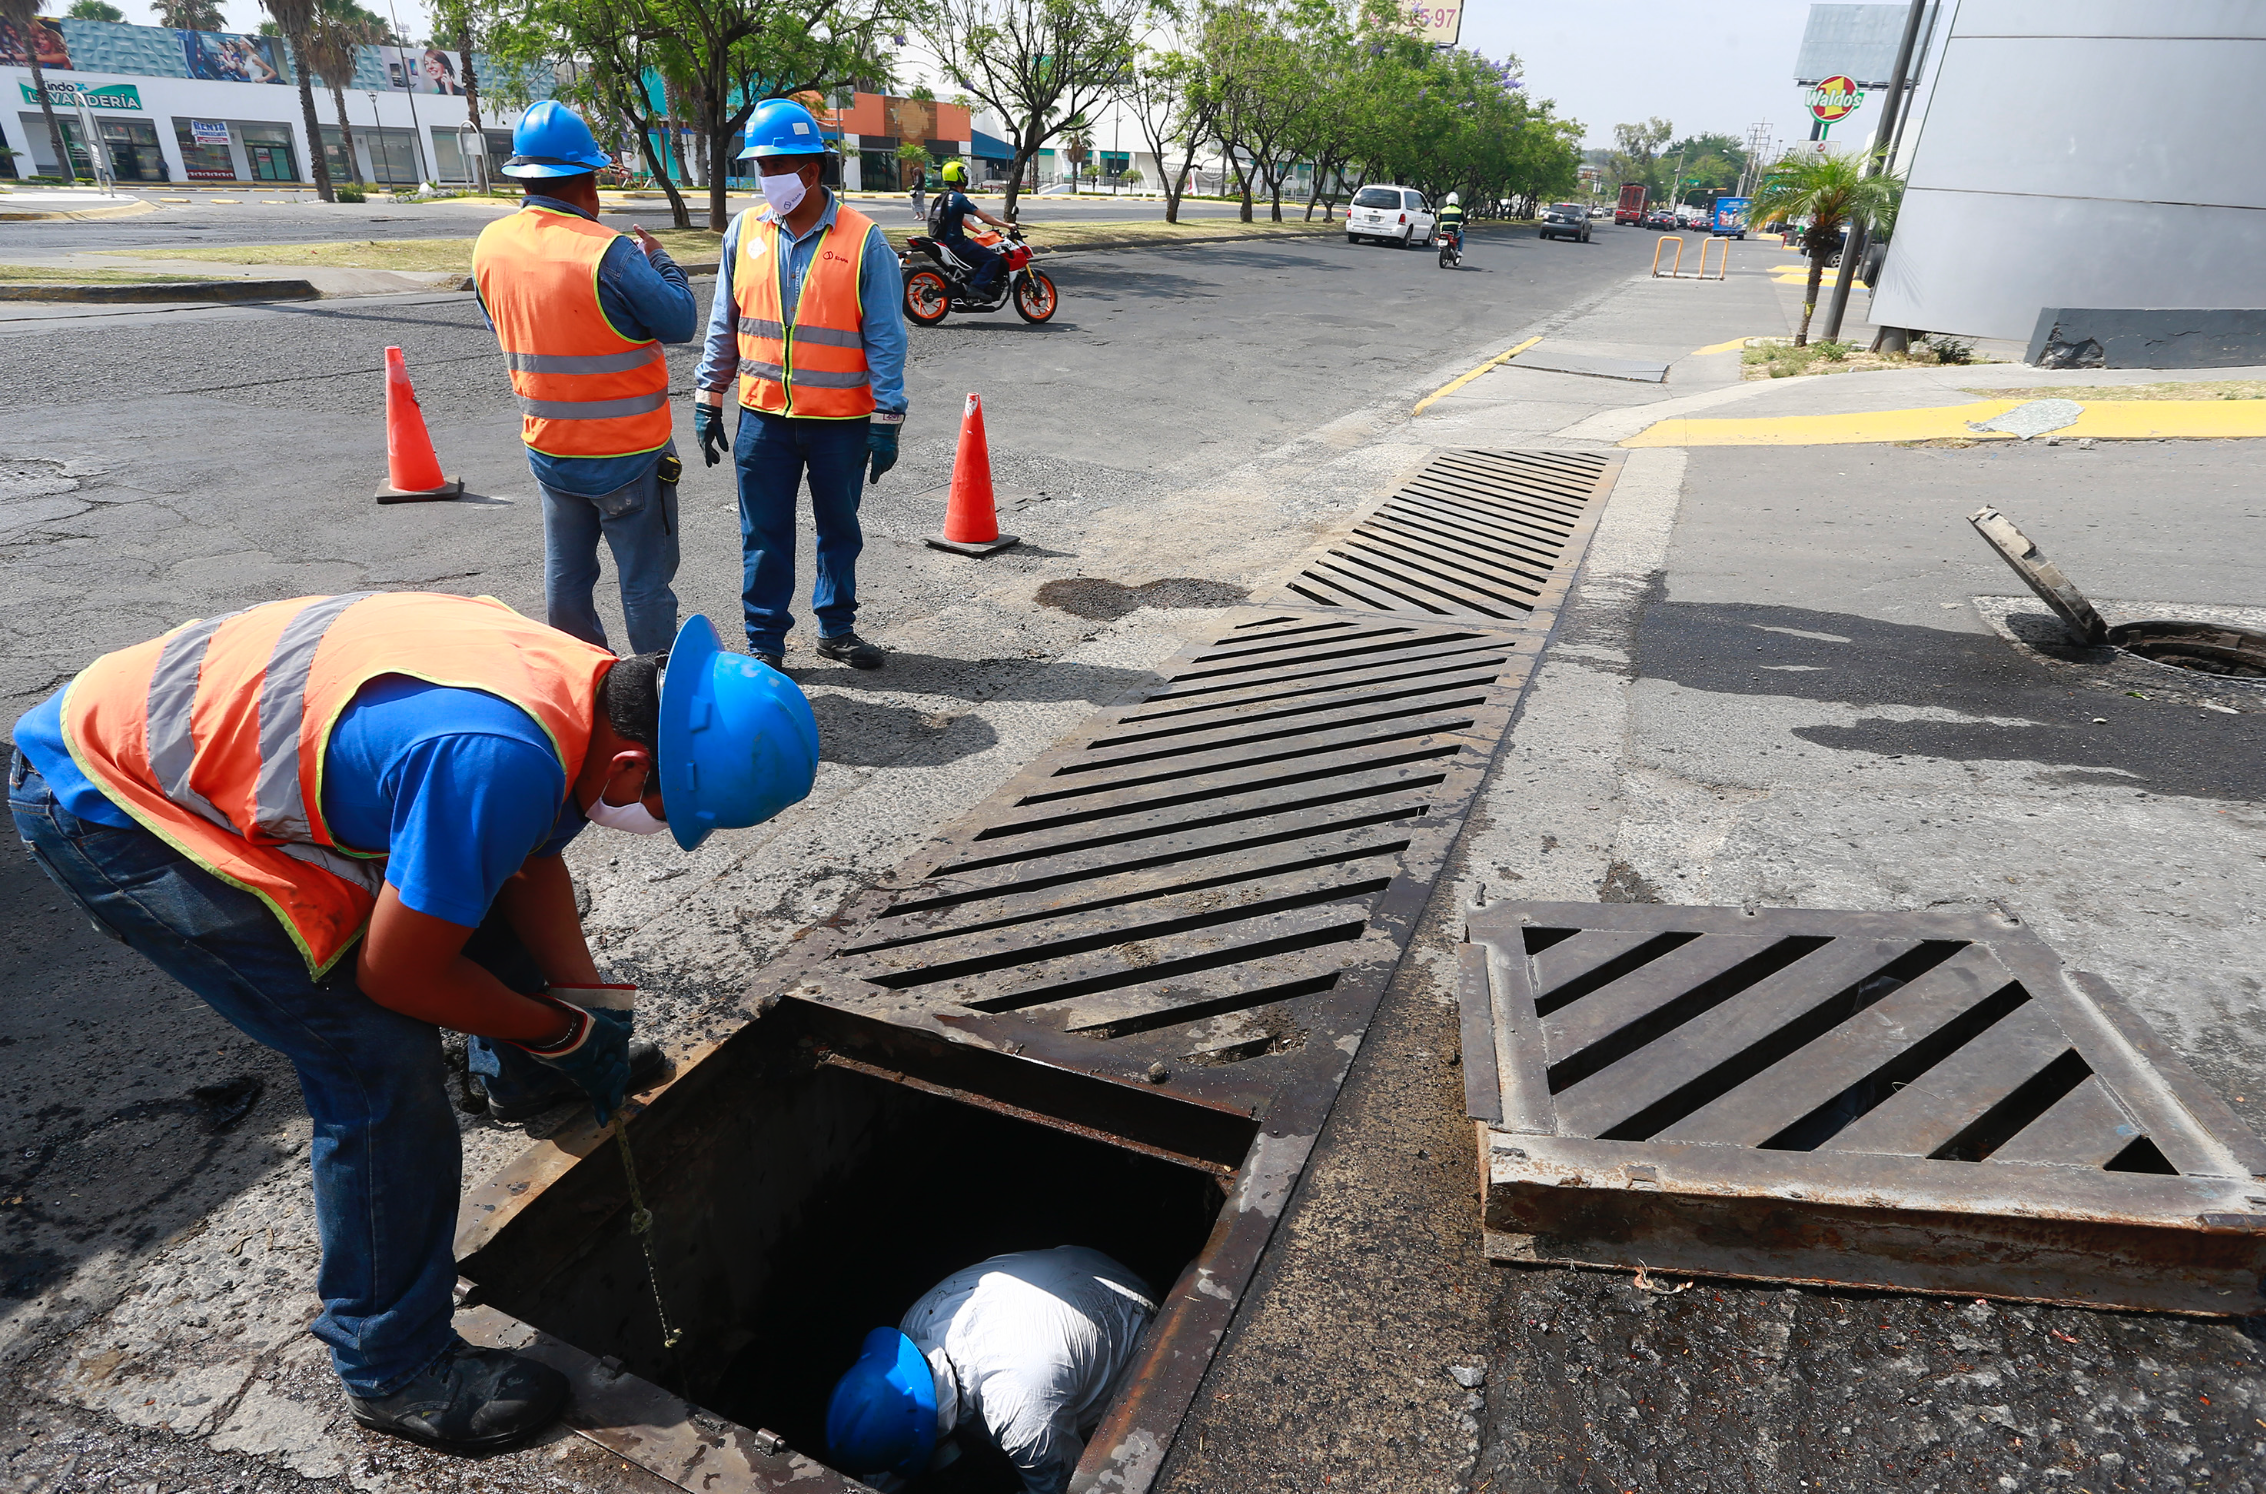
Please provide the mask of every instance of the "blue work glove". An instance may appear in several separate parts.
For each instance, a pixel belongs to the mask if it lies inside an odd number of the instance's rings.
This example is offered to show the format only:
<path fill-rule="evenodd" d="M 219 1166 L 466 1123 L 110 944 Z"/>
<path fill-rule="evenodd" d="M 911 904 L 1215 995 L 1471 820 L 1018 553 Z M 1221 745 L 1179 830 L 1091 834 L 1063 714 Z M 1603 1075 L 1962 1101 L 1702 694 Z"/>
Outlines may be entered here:
<path fill-rule="evenodd" d="M 536 1060 L 566 1075 L 591 1098 L 599 1125 L 605 1125 L 623 1102 L 630 1073 L 628 1050 L 633 1022 L 629 1010 L 587 1009 L 545 994 L 533 997 L 576 1018 L 567 1036 L 544 1048 L 524 1043 L 516 1044 Z"/>
<path fill-rule="evenodd" d="M 702 449 L 706 466 L 713 467 L 721 459 L 719 449 L 728 454 L 730 445 L 721 407 L 695 402 L 695 433 Z"/>
<path fill-rule="evenodd" d="M 896 464 L 899 452 L 899 423 L 869 422 L 867 441 L 870 465 L 869 483 L 877 483 L 882 475 Z"/>

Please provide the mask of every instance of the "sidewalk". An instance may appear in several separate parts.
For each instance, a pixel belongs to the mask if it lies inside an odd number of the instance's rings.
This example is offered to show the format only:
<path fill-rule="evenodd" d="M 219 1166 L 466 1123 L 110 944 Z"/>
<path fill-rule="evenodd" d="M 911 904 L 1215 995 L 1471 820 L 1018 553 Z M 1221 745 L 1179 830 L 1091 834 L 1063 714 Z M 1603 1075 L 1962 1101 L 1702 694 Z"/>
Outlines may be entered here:
<path fill-rule="evenodd" d="M 2226 441 L 2062 447 L 2004 441 L 1957 450 L 1889 446 L 1630 451 L 1573 599 L 1413 948 L 1310 1166 L 1260 1300 L 1246 1310 L 1161 1483 L 1172 1490 L 1317 1488 L 1684 1491 L 1908 1488 L 1943 1491 L 2241 1486 L 2257 1465 L 2266 1392 L 2257 1325 L 1713 1282 L 1663 1298 L 1610 1274 L 1490 1267 L 1479 1259 L 1453 1009 L 1457 909 L 1472 897 L 1898 910 L 1991 903 L 2019 914 L 2075 967 L 2103 973 L 2253 1127 L 2266 1128 L 2259 833 L 2266 828 L 2266 689 L 2149 666 L 2164 682 L 2139 693 L 2016 641 L 2006 619 L 2044 612 L 1963 521 L 1983 501 L 2007 510 L 2115 617 L 2198 615 L 2254 623 L 2266 598 L 2254 518 L 2253 449 Z M 1736 356 L 1693 350 L 1778 329 L 1786 308 L 1750 246 L 1735 245 L 1724 283 L 1627 282 L 1603 303 L 1540 328 L 1541 345 L 1670 365 L 1662 385 L 1499 367 L 1384 435 L 1426 446 L 1609 448 L 1678 405 L 1960 397 L 1947 381 L 2021 383 L 2004 367 L 1737 383 Z M 1443 1416 L 1448 1365 L 1484 1363 L 1486 1387 Z"/>

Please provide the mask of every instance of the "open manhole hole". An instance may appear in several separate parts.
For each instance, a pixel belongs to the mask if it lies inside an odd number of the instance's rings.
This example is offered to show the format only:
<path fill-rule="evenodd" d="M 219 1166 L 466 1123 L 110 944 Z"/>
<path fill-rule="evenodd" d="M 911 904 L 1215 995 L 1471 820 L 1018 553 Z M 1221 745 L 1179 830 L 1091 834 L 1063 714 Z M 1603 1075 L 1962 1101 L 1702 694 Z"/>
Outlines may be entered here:
<path fill-rule="evenodd" d="M 569 1373 L 583 1414 L 687 1444 L 662 1456 L 644 1448 L 647 1465 L 698 1465 L 709 1438 L 708 1471 L 739 1463 L 737 1486 L 853 1491 L 864 1486 L 826 1467 L 825 1402 L 870 1328 L 895 1325 L 917 1298 L 949 1274 L 1002 1253 L 1075 1244 L 1100 1249 L 1143 1278 L 1162 1307 L 1129 1377 L 1137 1384 L 1170 1357 L 1176 1317 L 1204 1300 L 1205 1268 L 1235 1233 L 1222 1219 L 1258 1126 L 1249 1114 L 1064 1071 L 790 998 L 733 1035 L 636 1117 L 633 1131 L 640 1184 L 654 1219 L 660 1287 L 684 1336 L 673 1352 L 664 1345 L 617 1155 L 605 1145 L 536 1194 L 501 1227 L 486 1231 L 476 1204 L 467 1226 L 487 1238 L 461 1265 L 478 1301 L 545 1335 L 528 1350 Z"/>
<path fill-rule="evenodd" d="M 2223 623 L 2154 619 L 2109 626 L 2085 596 L 2027 535 L 2001 513 L 1987 506 L 1970 515 L 1969 522 L 2059 620 L 2071 641 L 2084 648 L 2109 647 L 2150 663 L 2221 678 L 2266 680 L 2266 632 Z"/>

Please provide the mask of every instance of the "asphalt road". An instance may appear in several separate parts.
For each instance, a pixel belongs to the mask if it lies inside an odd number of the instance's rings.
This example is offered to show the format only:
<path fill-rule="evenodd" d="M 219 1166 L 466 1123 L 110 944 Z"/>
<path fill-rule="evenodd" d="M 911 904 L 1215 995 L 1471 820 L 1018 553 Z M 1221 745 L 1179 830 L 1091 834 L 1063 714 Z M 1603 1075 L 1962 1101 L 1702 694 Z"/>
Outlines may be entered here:
<path fill-rule="evenodd" d="M 808 851 L 779 882 L 643 866 L 644 846 L 590 864 L 616 965 L 638 973 L 645 931 L 709 968 L 648 985 L 652 1029 L 673 1041 L 754 978 L 750 947 L 781 947 L 864 876 L 984 791 L 985 747 L 1030 755 L 1174 645 L 1154 632 L 1122 662 L 1068 656 L 1124 630 L 1032 602 L 1038 584 L 1067 577 L 1241 576 L 1381 490 L 1346 417 L 1421 393 L 1641 268 L 1652 237 L 1630 233 L 1581 247 L 1481 231 L 1457 274 L 1423 254 L 1318 241 L 1067 256 L 1052 264 L 1064 306 L 1047 326 L 994 314 L 914 332 L 905 462 L 866 497 L 865 631 L 899 650 L 879 677 L 789 663 L 818 699 L 828 744 Z M 74 1469 L 104 1468 L 140 1487 L 344 1488 L 343 1447 L 359 1481 L 418 1488 L 489 1487 L 483 1467 L 423 1458 L 334 1427 L 336 1390 L 303 1328 L 310 1276 L 300 1113 L 289 1070 L 145 964 L 89 930 L 23 856 L 0 857 L 0 977 L 15 997 L 0 1045 L 0 1276 L 0 1465 L 16 1487 L 68 1486 Z M 490 592 L 540 615 L 539 523 L 500 361 L 468 295 L 58 318 L 0 337 L 0 634 L 0 710 L 9 721 L 98 653 L 260 599 L 373 585 Z M 1038 542 L 977 568 L 919 545 L 936 520 L 963 394 L 984 393 L 996 476 Z M 383 468 L 379 357 L 389 343 L 404 347 L 444 461 L 482 496 L 461 504 L 378 509 L 367 497 Z M 683 598 L 728 624 L 739 587 L 729 468 L 703 469 L 686 435 Z M 495 1476 L 522 1488 L 536 1475 L 604 1488 L 612 1467 L 571 1467 L 572 1440 Z M 525 1141 L 485 1123 L 467 1126 L 468 1169 L 474 1177 Z M 683 909 L 709 885 L 734 890 L 688 924 Z M 1283 471 L 1220 489 L 1264 454 Z M 201 1374 L 238 1377 L 220 1397 L 186 1383 Z M 685 389 L 692 357 L 679 350 L 671 368 Z M 1332 459 L 1358 469 L 1324 482 Z"/>

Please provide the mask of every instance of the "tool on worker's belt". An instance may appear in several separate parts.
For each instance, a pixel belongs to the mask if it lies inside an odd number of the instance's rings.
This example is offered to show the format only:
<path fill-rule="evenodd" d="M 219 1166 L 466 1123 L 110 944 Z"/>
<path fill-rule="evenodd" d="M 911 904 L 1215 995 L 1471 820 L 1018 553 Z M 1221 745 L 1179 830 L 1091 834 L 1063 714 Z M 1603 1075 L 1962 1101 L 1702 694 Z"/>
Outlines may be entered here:
<path fill-rule="evenodd" d="M 662 1292 L 652 1230 L 652 1215 L 643 1200 L 633 1155 L 626 1136 L 627 1115 L 616 1117 L 614 1131 L 633 1209 L 629 1226 L 640 1242 L 646 1262 L 664 1349 L 668 1352 L 680 1394 L 690 1395 L 690 1386 L 675 1350 L 684 1335 L 671 1321 Z"/>
<path fill-rule="evenodd" d="M 657 471 L 660 483 L 675 486 L 682 478 L 683 466 L 681 459 L 672 452 L 664 454 L 658 465 Z"/>

